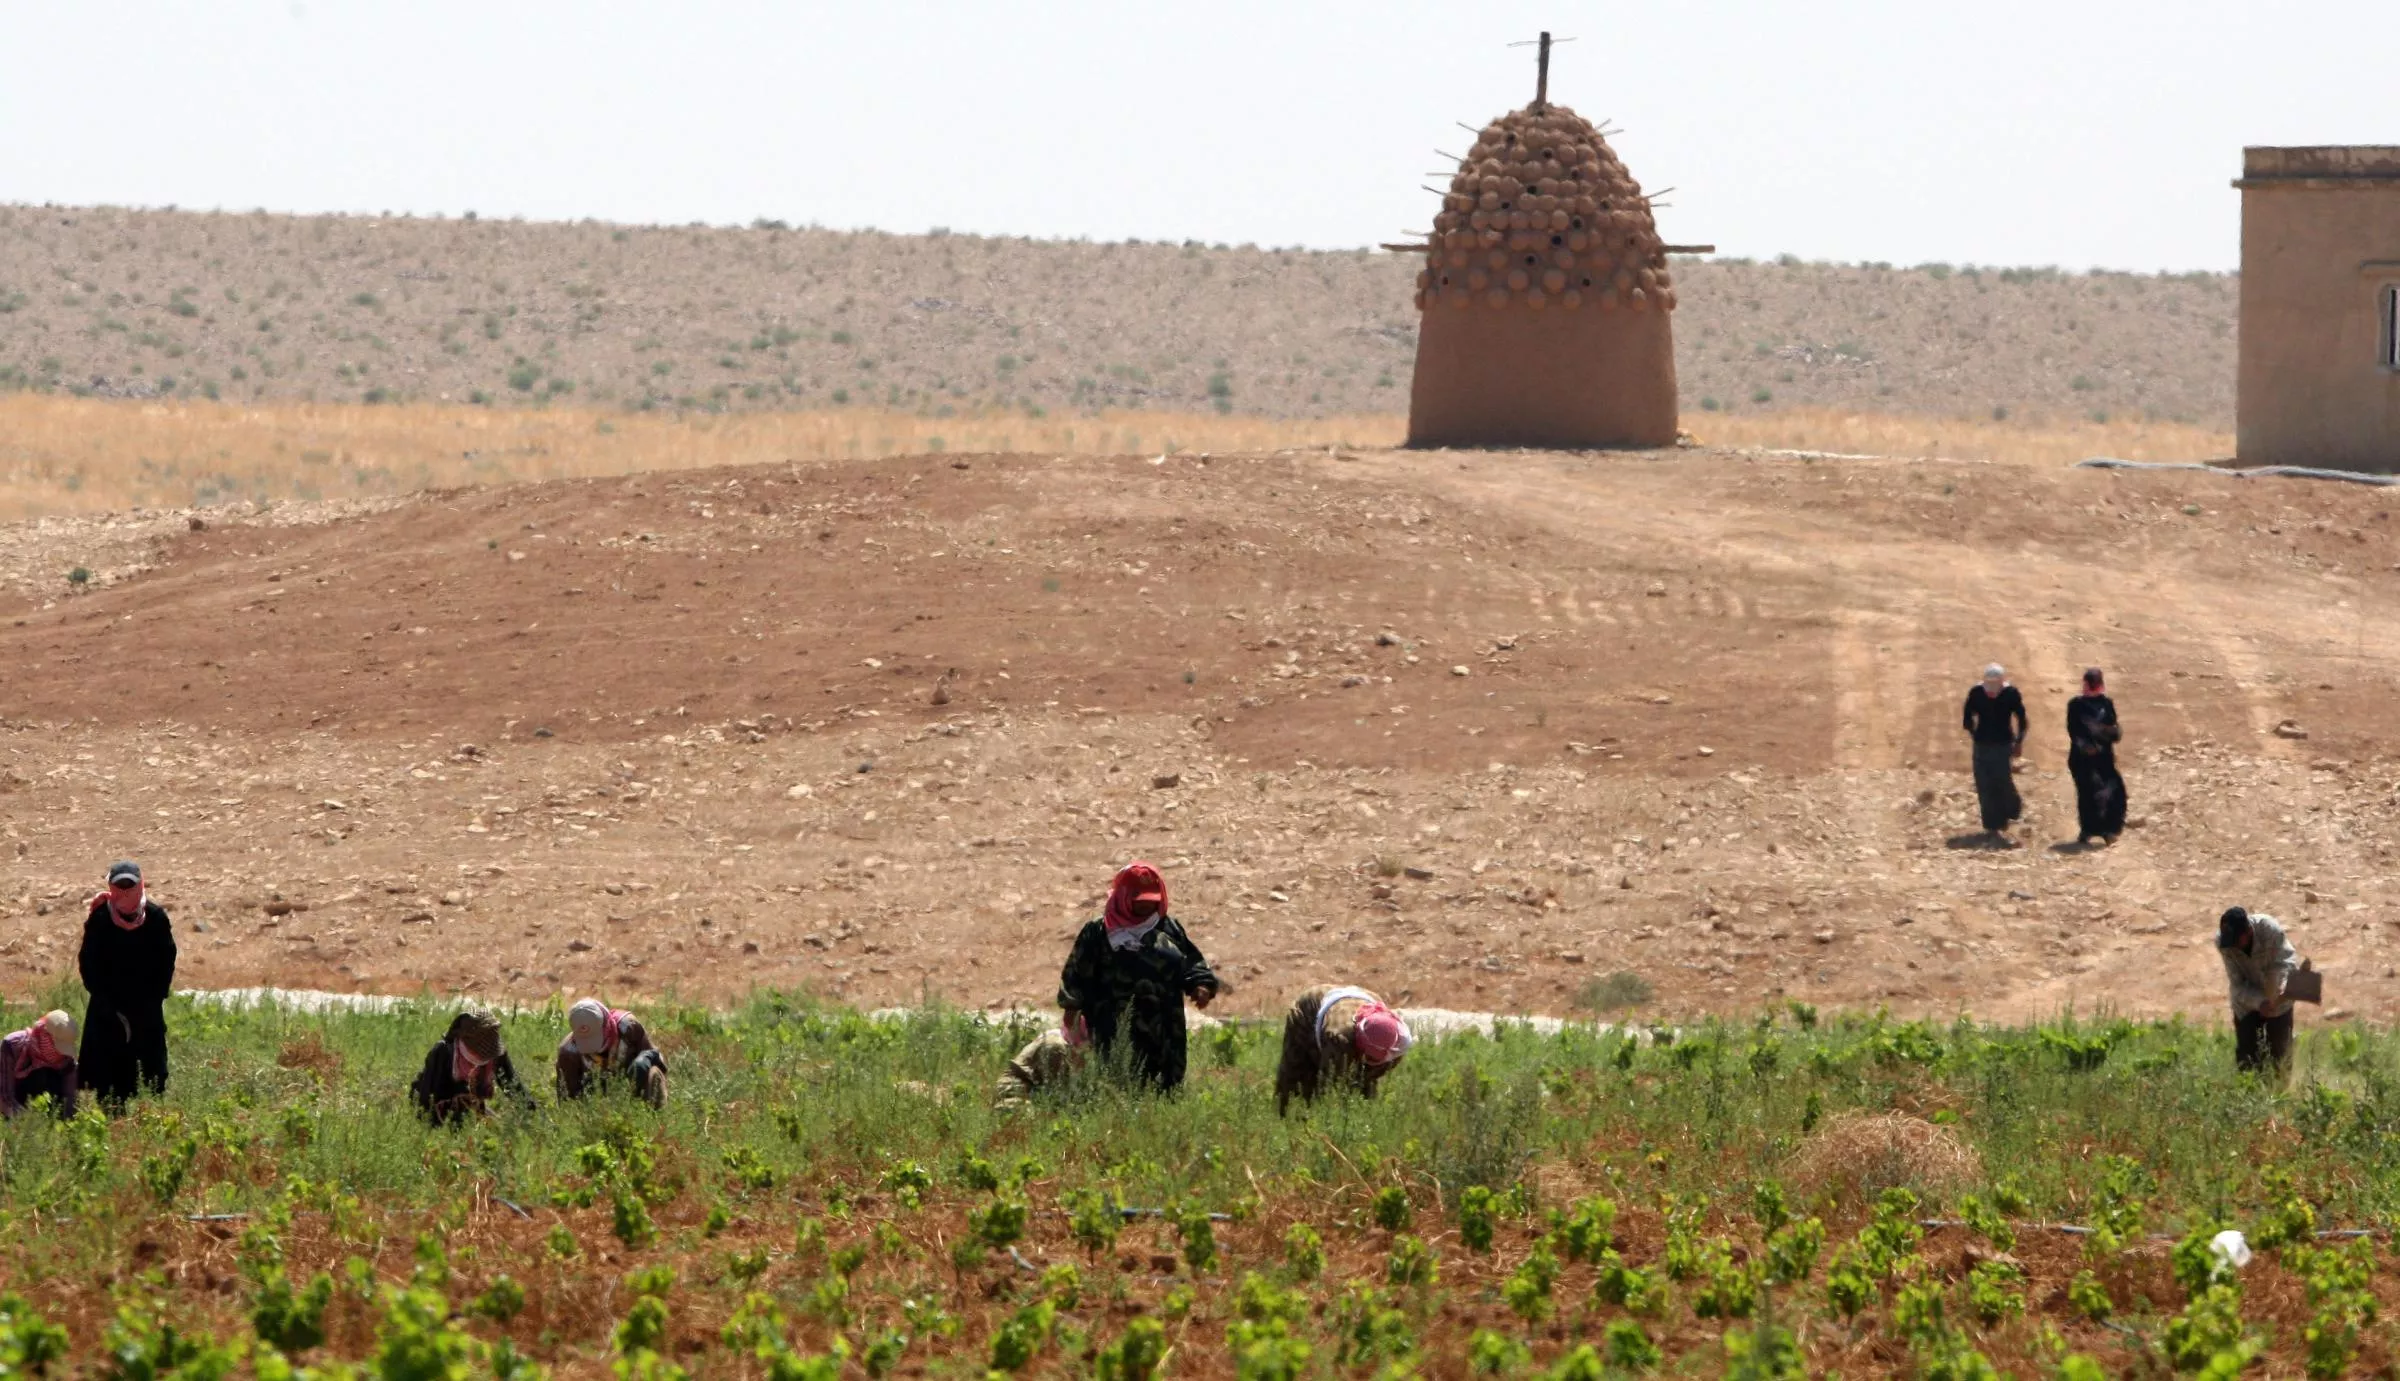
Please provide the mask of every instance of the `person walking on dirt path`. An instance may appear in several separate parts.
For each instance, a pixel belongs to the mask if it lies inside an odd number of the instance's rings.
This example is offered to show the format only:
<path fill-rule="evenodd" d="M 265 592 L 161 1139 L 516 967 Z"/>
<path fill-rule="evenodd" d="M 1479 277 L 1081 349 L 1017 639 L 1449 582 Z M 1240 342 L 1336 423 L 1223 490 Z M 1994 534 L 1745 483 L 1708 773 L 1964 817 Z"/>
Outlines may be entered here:
<path fill-rule="evenodd" d="M 2022 814 L 2022 801 L 2013 779 L 2013 763 L 2020 754 L 2029 723 L 2020 692 L 2008 682 L 2004 669 L 1997 663 L 1986 666 L 1980 683 L 1966 694 L 1962 725 L 1972 738 L 1974 778 L 1983 830 L 1998 842 L 2013 847 L 2005 832 Z"/>
<path fill-rule="evenodd" d="M 43 1095 L 51 1099 L 53 1113 L 61 1120 L 75 1116 L 79 1083 L 77 1027 L 71 1014 L 54 1009 L 23 1030 L 0 1037 L 0 1117 L 13 1117 Z"/>
<path fill-rule="evenodd" d="M 1278 1116 L 1284 1115 L 1293 1096 L 1312 1103 L 1326 1085 L 1348 1085 L 1364 1097 L 1373 1098 L 1379 1083 L 1399 1062 L 1414 1040 L 1405 1023 L 1372 992 L 1356 986 L 1317 986 L 1298 995 L 1287 1013 L 1275 1089 Z"/>
<path fill-rule="evenodd" d="M 436 1126 L 447 1126 L 489 1112 L 497 1096 L 504 1092 L 522 1106 L 532 1106 L 531 1094 L 525 1089 L 504 1046 L 499 1021 L 488 1013 L 472 1009 L 456 1014 L 441 1040 L 434 1044 L 410 1089 L 420 1115 Z"/>
<path fill-rule="evenodd" d="M 623 1080 L 649 1107 L 662 1107 L 667 1091 L 667 1068 L 662 1053 L 653 1044 L 640 1020 L 628 1011 L 610 1008 L 598 999 L 586 998 L 575 1003 L 568 1011 L 569 1033 L 558 1049 L 556 1067 L 557 1088 L 562 1098 L 577 1099 L 597 1083 Z"/>
<path fill-rule="evenodd" d="M 2080 843 L 2088 847 L 2095 838 L 2112 845 L 2124 827 L 2127 808 L 2126 786 L 2115 762 L 2115 747 L 2122 735 L 2113 701 L 2106 695 L 2102 669 L 2095 667 L 2085 670 L 2081 694 L 2067 701 L 2066 726 L 2070 747 L 2067 763 L 2077 791 Z"/>
<path fill-rule="evenodd" d="M 90 996 L 85 1015 L 80 1070 L 82 1083 L 114 1111 L 142 1089 L 163 1093 L 169 1074 L 163 1003 L 171 993 L 178 954 L 167 911 L 148 899 L 140 867 L 130 860 L 111 865 L 105 890 L 93 899 L 84 927 L 78 962 L 80 975 Z"/>
<path fill-rule="evenodd" d="M 2287 985 L 2300 964 L 2283 928 L 2273 917 L 2234 906 L 2221 913 L 2217 945 L 2226 973 L 2236 1041 L 2235 1057 L 2238 1070 L 2256 1073 L 2269 1073 L 2279 1082 L 2288 1074 L 2293 1034 L 2293 1001 L 2286 996 Z"/>
<path fill-rule="evenodd" d="M 1184 1082 L 1187 1066 L 1187 1033 L 1182 1004 L 1186 997 L 1204 1010 L 1219 992 L 1219 980 L 1181 924 L 1168 911 L 1165 881 L 1154 867 L 1137 859 L 1114 876 L 1102 916 L 1083 925 L 1063 967 L 1057 1001 L 1063 1012 L 1062 1031 L 1069 1042 L 1110 1057 L 1122 1041 L 1129 1067 L 1140 1078 L 1163 1091 L 1174 1091 Z"/>

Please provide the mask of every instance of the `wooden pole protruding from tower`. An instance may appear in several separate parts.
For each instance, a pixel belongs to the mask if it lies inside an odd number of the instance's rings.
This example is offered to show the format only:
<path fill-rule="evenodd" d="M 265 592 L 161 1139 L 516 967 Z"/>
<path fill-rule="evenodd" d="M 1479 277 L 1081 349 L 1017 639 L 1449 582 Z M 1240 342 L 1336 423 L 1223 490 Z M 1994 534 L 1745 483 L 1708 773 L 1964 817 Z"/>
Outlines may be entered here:
<path fill-rule="evenodd" d="M 1541 31 L 1539 35 L 1537 61 L 1537 91 L 1533 105 L 1536 110 L 1547 108 L 1547 86 L 1552 38 L 1549 31 Z"/>

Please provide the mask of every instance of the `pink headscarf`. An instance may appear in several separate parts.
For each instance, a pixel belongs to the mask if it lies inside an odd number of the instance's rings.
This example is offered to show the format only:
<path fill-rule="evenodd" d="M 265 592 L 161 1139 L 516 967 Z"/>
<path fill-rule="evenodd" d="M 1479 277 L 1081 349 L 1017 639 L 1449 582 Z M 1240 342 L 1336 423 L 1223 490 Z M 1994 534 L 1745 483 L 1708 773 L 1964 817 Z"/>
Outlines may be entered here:
<path fill-rule="evenodd" d="M 464 1040 L 453 1040 L 453 1076 L 483 1098 L 489 1098 L 494 1091 L 496 1072 L 496 1057 L 491 1060 L 478 1059 Z"/>
<path fill-rule="evenodd" d="M 1386 1065 L 1398 1059 L 1412 1045 L 1412 1038 L 1405 1025 L 1391 1008 L 1379 1001 L 1366 1001 L 1355 1018 L 1355 1045 L 1361 1059 L 1373 1066 Z"/>
<path fill-rule="evenodd" d="M 132 918 L 128 920 L 116 905 L 117 891 L 113 888 L 98 893 L 93 900 L 93 906 L 107 905 L 109 911 L 109 917 L 119 928 L 129 931 L 139 929 L 146 921 L 146 884 L 137 883 L 131 891 L 132 905 Z"/>

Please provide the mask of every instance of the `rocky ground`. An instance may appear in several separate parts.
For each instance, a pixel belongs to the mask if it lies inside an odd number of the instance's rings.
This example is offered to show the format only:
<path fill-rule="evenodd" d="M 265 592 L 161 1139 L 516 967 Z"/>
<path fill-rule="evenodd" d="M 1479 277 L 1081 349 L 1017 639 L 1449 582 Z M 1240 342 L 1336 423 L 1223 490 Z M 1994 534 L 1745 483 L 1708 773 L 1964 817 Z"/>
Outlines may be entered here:
<path fill-rule="evenodd" d="M 1638 974 L 1664 1017 L 1791 999 L 1932 1013 L 2221 1011 L 2212 917 L 2235 900 L 2283 916 L 2329 978 L 2326 1015 L 2392 1016 L 2393 671 L 2400 655 L 2391 495 L 2356 486 L 1929 461 L 1843 461 L 1695 450 L 1635 456 L 1324 452 L 1198 457 L 944 456 L 464 490 L 367 508 L 55 520 L 0 530 L 1 983 L 35 992 L 70 969 L 83 905 L 112 857 L 142 858 L 180 929 L 187 986 L 730 998 L 756 984 L 799 985 L 864 1004 L 1045 1002 L 1070 934 L 1125 857 L 1159 862 L 1179 913 L 1230 981 L 1228 1010 L 1267 1013 L 1308 982 L 1355 978 L 1411 1003 L 1568 1014 L 1609 974 Z M 2009 663 L 2034 708 L 2023 849 L 1979 848 L 1956 706 L 1984 661 Z M 2103 663 L 2125 717 L 2135 827 L 2111 850 L 2078 850 L 2059 719 L 2077 670 Z"/>

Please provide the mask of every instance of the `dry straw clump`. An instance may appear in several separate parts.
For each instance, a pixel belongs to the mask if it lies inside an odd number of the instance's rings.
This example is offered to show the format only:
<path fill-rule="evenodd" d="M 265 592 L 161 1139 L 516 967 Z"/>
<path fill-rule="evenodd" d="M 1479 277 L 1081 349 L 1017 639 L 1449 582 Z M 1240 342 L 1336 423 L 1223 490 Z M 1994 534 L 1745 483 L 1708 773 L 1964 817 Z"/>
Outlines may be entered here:
<path fill-rule="evenodd" d="M 1588 303 L 1600 310 L 1671 311 L 1676 303 L 1664 248 L 1642 190 L 1593 125 L 1564 106 L 1544 105 L 1506 114 L 1486 127 L 1454 176 L 1429 242 L 1427 268 L 1418 276 L 1418 308 L 1436 305 L 1581 309 Z"/>
<path fill-rule="evenodd" d="M 1950 1129 L 1907 1114 L 1848 1112 L 1831 1117 L 1795 1152 L 1786 1171 L 1791 1182 L 1811 1194 L 1830 1190 L 1842 1197 L 1871 1199 L 1887 1188 L 1904 1187 L 1938 1200 L 1972 1187 L 1984 1179 L 1981 1156 Z"/>

